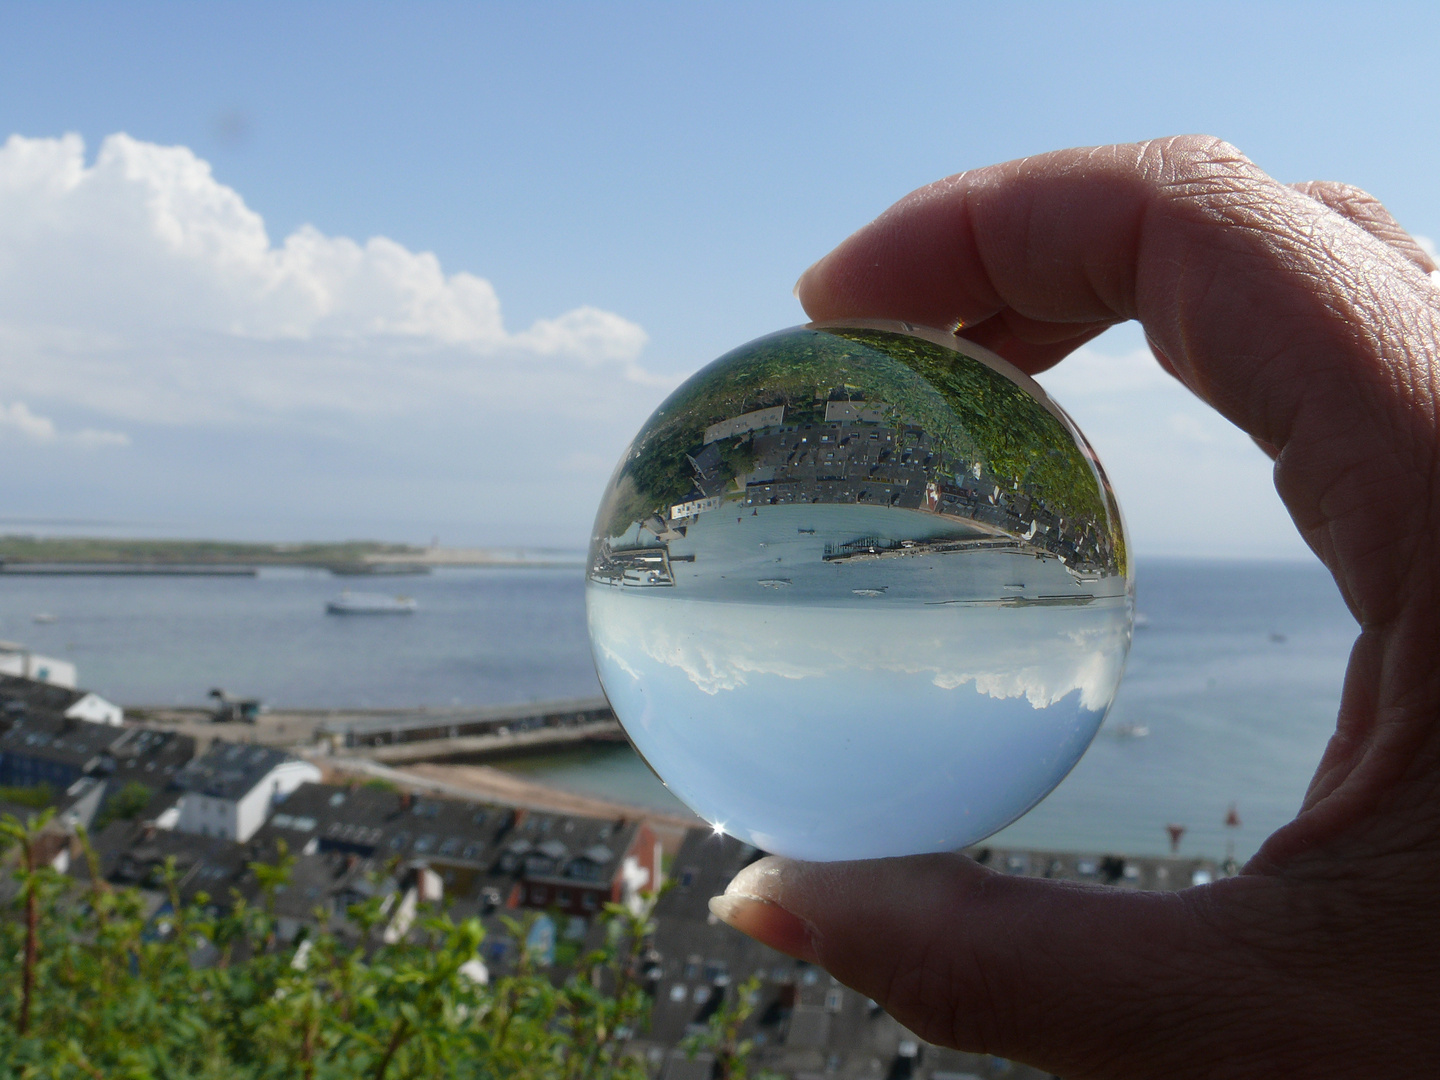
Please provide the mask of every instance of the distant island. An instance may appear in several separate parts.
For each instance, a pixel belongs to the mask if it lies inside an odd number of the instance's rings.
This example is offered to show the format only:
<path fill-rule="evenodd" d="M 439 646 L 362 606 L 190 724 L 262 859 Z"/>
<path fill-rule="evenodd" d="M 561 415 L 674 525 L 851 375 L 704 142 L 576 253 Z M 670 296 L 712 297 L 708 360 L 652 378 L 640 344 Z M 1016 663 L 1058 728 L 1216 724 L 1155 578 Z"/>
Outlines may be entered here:
<path fill-rule="evenodd" d="M 549 566 L 581 564 L 582 556 L 561 551 L 539 551 L 522 549 L 426 547 L 370 541 L 350 541 L 330 543 L 252 543 L 206 540 L 136 539 L 0 535 L 0 573 L 81 572 L 90 567 L 99 572 L 128 568 L 161 572 L 194 568 L 252 568 L 282 566 L 324 569 L 340 574 L 423 573 L 436 566 Z"/>

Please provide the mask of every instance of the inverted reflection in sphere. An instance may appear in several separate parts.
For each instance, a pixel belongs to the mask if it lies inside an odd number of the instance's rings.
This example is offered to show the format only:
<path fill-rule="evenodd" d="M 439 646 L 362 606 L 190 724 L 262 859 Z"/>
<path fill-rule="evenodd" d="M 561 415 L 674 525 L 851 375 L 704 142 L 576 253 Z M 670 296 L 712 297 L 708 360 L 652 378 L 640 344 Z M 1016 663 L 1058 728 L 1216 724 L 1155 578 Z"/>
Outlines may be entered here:
<path fill-rule="evenodd" d="M 864 858 L 953 849 L 978 841 L 1022 815 L 1060 782 L 1090 743 L 1117 689 L 1132 630 L 1131 582 L 1121 518 L 1104 475 L 1080 433 L 1034 382 L 997 357 L 949 335 L 893 322 L 801 326 L 759 339 L 711 363 L 679 387 L 641 428 L 609 482 L 592 532 L 586 588 L 591 644 L 604 690 L 637 750 L 677 796 L 709 823 L 768 851 L 808 859 Z"/>

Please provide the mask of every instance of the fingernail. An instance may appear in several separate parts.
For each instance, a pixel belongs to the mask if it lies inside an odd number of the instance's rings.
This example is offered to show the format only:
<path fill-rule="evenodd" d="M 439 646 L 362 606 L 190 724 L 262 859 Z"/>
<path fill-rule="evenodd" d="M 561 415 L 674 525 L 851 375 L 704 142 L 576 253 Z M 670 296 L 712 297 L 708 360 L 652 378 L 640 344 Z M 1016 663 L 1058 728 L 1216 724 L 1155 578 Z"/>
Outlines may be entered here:
<path fill-rule="evenodd" d="M 773 899 L 779 891 L 783 860 L 767 858 L 742 870 L 730 884 L 723 895 L 711 898 L 708 908 L 717 918 L 762 943 L 798 959 L 818 964 L 815 928 Z"/>

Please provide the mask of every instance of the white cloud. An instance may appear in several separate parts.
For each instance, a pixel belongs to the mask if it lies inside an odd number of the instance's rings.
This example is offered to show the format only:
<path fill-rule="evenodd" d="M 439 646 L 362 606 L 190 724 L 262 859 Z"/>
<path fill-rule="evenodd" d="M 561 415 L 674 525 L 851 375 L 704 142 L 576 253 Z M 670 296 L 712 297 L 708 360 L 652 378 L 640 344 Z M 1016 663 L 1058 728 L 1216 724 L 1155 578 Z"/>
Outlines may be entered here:
<path fill-rule="evenodd" d="M 33 413 L 24 402 L 14 401 L 7 405 L 0 401 L 0 437 L 14 435 L 28 442 L 39 444 L 68 443 L 84 447 L 107 447 L 126 446 L 130 444 L 130 437 L 124 433 L 87 428 L 74 432 L 61 432 L 50 418 Z"/>
<path fill-rule="evenodd" d="M 57 433 L 53 421 L 46 417 L 34 415 L 23 402 L 14 402 L 7 406 L 0 402 L 0 431 L 12 432 L 30 441 L 37 442 L 51 442 L 56 439 Z"/>
<path fill-rule="evenodd" d="M 364 241 L 328 236 L 308 226 L 273 244 L 261 217 L 187 148 L 159 146 L 119 134 L 107 137 L 90 165 L 81 138 L 9 138 L 0 148 L 0 394 L 59 402 L 129 421 L 176 424 L 266 422 L 289 417 L 399 415 L 432 409 L 554 399 L 557 411 L 603 406 L 640 388 L 662 386 L 637 364 L 647 336 L 634 322 L 592 307 L 577 308 L 513 333 L 506 327 L 491 283 L 470 273 L 446 273 L 437 258 L 380 236 Z"/>
<path fill-rule="evenodd" d="M 1118 682 L 1129 634 L 1115 609 L 1080 611 L 973 609 L 960 613 L 935 607 L 813 607 L 806 605 L 721 604 L 673 599 L 639 601 L 619 590 L 601 588 L 589 594 L 591 636 L 602 672 L 611 665 L 638 680 L 637 663 L 653 685 L 683 679 L 706 696 L 775 688 L 775 677 L 796 684 L 856 677 L 902 676 L 897 685 L 912 685 L 916 678 L 946 692 L 972 685 L 977 693 L 995 700 L 1024 699 L 1035 709 L 1045 710 L 1078 690 L 1081 707 L 1094 711 L 1107 709 Z"/>

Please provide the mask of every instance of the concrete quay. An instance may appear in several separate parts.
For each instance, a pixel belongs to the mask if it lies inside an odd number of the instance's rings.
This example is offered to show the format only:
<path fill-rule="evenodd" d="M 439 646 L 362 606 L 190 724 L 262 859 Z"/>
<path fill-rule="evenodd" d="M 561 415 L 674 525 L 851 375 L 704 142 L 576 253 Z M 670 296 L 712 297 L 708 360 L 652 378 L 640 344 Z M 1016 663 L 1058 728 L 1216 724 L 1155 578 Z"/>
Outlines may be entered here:
<path fill-rule="evenodd" d="M 143 725 L 182 732 L 199 740 L 202 750 L 213 738 L 301 749 L 323 745 L 336 753 L 357 753 L 394 763 L 461 758 L 473 760 L 519 752 L 531 752 L 588 741 L 622 741 L 624 736 L 604 697 L 526 702 L 484 707 L 324 710 L 276 709 L 263 712 L 252 722 L 214 722 L 210 709 L 128 706 L 125 714 Z"/>

